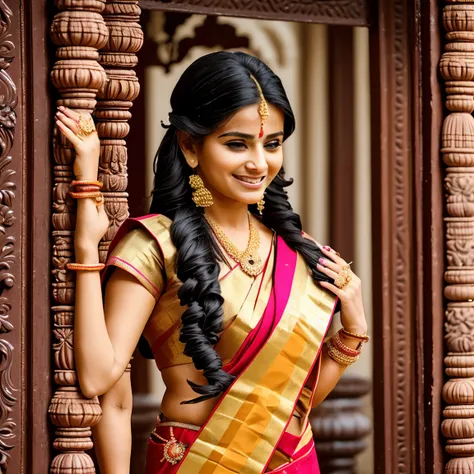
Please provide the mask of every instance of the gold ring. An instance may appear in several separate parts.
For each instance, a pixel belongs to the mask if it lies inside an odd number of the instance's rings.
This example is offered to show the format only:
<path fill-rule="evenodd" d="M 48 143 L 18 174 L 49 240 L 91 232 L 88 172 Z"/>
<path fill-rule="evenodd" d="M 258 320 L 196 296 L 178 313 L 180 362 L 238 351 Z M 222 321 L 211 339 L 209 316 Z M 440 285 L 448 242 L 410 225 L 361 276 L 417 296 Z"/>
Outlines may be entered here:
<path fill-rule="evenodd" d="M 349 284 L 352 279 L 350 268 L 350 265 L 345 265 L 343 269 L 338 273 L 336 278 L 334 281 L 334 285 L 340 289 L 342 289 Z"/>
<path fill-rule="evenodd" d="M 83 115 L 79 115 L 78 126 L 78 130 L 76 134 L 79 138 L 83 138 L 88 136 L 92 134 L 92 133 L 96 131 L 94 122 L 91 117 Z"/>

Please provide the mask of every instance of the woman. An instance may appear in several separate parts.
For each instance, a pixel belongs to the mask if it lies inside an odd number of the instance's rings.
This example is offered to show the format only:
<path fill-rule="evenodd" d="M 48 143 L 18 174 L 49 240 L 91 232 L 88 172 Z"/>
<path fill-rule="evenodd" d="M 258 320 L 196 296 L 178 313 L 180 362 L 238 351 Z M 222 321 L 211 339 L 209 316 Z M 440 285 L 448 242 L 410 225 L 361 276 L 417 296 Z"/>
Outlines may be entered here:
<path fill-rule="evenodd" d="M 282 142 L 294 131 L 295 119 L 279 78 L 260 60 L 244 53 L 218 52 L 199 58 L 183 73 L 171 97 L 170 125 L 157 153 L 151 215 L 125 221 L 111 245 L 103 278 L 104 300 L 99 275 L 98 244 L 108 225 L 97 180 L 99 144 L 91 118 L 60 107 L 56 117 L 57 125 L 76 149 L 74 192 L 70 194 L 78 200 L 75 242 L 76 263 L 68 267 L 77 271 L 75 337 L 76 368 L 81 388 L 86 397 L 101 395 L 103 418 L 93 431 L 102 474 L 129 473 L 131 397 L 130 376 L 126 369 L 137 343 L 155 359 L 166 386 L 157 425 L 148 443 L 147 474 L 170 473 L 208 473 L 319 472 L 308 416 L 311 407 L 318 405 L 333 389 L 348 364 L 356 361 L 367 330 L 359 279 L 341 257 L 329 247 L 320 247 L 302 231 L 299 216 L 293 212 L 284 188 L 292 183 L 284 179 Z M 343 328 L 323 344 L 338 299 Z"/>

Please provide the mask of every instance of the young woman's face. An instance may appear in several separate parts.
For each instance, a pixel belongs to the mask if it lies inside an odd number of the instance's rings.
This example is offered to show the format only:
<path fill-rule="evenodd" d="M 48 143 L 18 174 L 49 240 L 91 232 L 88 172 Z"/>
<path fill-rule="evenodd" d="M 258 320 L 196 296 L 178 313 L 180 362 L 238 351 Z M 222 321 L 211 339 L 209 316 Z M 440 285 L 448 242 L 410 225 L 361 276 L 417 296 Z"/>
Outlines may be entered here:
<path fill-rule="evenodd" d="M 254 204 L 263 198 L 264 191 L 275 177 L 282 166 L 283 160 L 282 143 L 283 139 L 284 117 L 283 113 L 275 106 L 269 104 L 269 115 L 264 127 L 264 134 L 262 138 L 258 138 L 261 124 L 261 119 L 258 113 L 258 105 L 249 105 L 239 110 L 230 120 L 204 139 L 195 149 L 198 166 L 197 171 L 212 194 L 214 200 L 231 200 L 246 204 Z"/>

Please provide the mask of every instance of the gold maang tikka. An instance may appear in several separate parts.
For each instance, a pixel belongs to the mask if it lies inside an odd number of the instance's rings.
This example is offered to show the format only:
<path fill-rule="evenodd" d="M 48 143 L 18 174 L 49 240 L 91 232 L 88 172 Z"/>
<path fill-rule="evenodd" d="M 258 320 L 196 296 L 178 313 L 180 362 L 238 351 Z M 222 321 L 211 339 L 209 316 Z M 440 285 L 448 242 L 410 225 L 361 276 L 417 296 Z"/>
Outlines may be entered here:
<path fill-rule="evenodd" d="M 262 138 L 264 134 L 264 125 L 268 119 L 269 113 L 268 105 L 263 93 L 261 86 L 253 75 L 249 75 L 255 83 L 258 89 L 260 97 L 260 101 L 258 111 L 259 115 L 261 119 L 261 125 L 259 134 L 258 138 Z"/>

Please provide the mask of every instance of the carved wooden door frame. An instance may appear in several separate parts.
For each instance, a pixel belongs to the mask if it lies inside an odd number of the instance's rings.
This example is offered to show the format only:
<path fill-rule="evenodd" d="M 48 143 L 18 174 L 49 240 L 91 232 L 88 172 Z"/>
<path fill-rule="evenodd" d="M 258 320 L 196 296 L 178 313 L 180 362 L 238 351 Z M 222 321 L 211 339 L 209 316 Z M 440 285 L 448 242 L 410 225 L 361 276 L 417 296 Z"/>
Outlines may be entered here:
<path fill-rule="evenodd" d="M 441 391 L 443 380 L 443 285 L 444 253 L 442 172 L 439 156 L 439 139 L 442 116 L 442 104 L 436 67 L 440 56 L 440 36 L 438 23 L 431 20 L 440 16 L 437 0 L 405 0 L 381 1 L 369 10 L 363 0 L 241 2 L 245 7 L 235 10 L 238 1 L 214 0 L 202 8 L 200 0 L 142 0 L 141 7 L 154 9 L 249 16 L 256 18 L 310 21 L 336 24 L 371 25 L 372 74 L 374 271 L 374 346 L 375 352 L 374 383 L 376 473 L 388 474 L 406 472 L 435 474 L 441 472 L 443 460 L 439 431 L 441 414 Z M 50 281 L 51 261 L 51 192 L 52 188 L 51 151 L 52 115 L 56 97 L 49 84 L 49 74 L 55 60 L 48 33 L 55 10 L 50 0 L 1 0 L 0 44 L 5 45 L 0 67 L 0 81 L 9 93 L 4 96 L 0 124 L 0 178 L 1 212 L 0 233 L 5 239 L 0 256 L 1 329 L 0 334 L 0 415 L 0 463 L 8 464 L 8 472 L 46 474 L 49 470 L 51 429 L 46 415 L 52 388 L 50 288 L 44 283 Z M 59 334 L 59 343 L 68 345 L 67 323 Z M 103 0 L 83 0 L 92 8 L 101 11 Z M 72 2 L 55 0 L 63 6 Z M 107 104 L 102 109 L 106 120 Z"/>
<path fill-rule="evenodd" d="M 439 140 L 443 110 L 437 70 L 440 53 L 440 33 L 438 24 L 432 20 L 441 17 L 437 0 L 345 1 L 242 2 L 185 0 L 140 0 L 140 7 L 151 10 L 172 11 L 369 27 L 371 47 L 373 246 L 374 336 L 374 372 L 373 385 L 375 444 L 375 472 L 384 474 L 409 473 L 439 474 L 444 463 L 440 437 L 441 397 L 443 378 L 443 272 L 444 268 L 443 195 Z"/>

